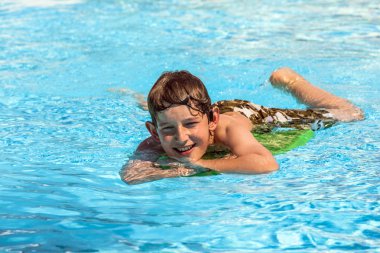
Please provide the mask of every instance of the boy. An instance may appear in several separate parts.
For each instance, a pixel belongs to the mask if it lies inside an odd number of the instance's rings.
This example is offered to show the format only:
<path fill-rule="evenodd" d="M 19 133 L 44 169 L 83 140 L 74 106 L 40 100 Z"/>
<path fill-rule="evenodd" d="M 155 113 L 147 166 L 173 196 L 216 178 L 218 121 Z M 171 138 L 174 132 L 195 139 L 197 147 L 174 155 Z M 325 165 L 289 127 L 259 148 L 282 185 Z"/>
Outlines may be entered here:
<path fill-rule="evenodd" d="M 250 174 L 267 173 L 277 170 L 279 166 L 271 153 L 254 138 L 250 131 L 260 129 L 264 130 L 276 127 L 286 127 L 318 129 L 325 126 L 329 126 L 338 121 L 351 121 L 363 119 L 363 112 L 347 100 L 335 96 L 313 85 L 289 68 L 282 68 L 273 72 L 270 78 L 272 85 L 278 88 L 282 88 L 289 92 L 301 102 L 314 109 L 304 110 L 294 110 L 262 107 L 243 100 L 220 101 L 212 105 L 206 89 L 201 80 L 186 71 L 166 72 L 155 83 L 148 95 L 148 107 L 152 120 L 145 123 L 151 136 L 142 142 L 138 147 L 134 155 L 121 171 L 121 177 L 128 185 L 170 177 L 187 176 L 209 170 L 213 170 L 224 173 L 239 173 Z M 231 154 L 225 157 L 208 160 L 202 159 L 203 155 L 211 148 L 217 149 L 222 148 L 229 150 Z M 163 158 L 164 153 L 167 157 Z"/>

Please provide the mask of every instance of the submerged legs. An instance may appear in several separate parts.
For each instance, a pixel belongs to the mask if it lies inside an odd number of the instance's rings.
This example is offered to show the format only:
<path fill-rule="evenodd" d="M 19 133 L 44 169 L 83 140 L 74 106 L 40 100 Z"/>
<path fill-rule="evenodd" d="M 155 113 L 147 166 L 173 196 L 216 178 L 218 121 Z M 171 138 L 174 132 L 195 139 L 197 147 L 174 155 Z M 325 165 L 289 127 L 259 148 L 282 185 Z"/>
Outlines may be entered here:
<path fill-rule="evenodd" d="M 324 90 L 313 85 L 296 72 L 289 68 L 280 68 L 271 74 L 270 81 L 274 87 L 283 89 L 289 92 L 299 101 L 313 108 L 323 108 L 332 113 L 337 120 L 344 121 L 352 121 L 364 119 L 364 115 L 361 109 L 357 107 L 347 100 L 332 94 Z"/>

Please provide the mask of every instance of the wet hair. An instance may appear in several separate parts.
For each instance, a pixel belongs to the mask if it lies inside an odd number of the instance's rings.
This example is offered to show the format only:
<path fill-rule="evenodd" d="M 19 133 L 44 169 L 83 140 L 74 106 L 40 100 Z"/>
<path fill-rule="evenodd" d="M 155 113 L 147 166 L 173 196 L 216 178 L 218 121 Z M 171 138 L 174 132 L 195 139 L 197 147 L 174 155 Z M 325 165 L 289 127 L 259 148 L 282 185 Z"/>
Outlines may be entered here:
<path fill-rule="evenodd" d="M 183 70 L 182 71 L 164 72 L 155 83 L 149 93 L 147 101 L 148 103 L 148 108 L 154 125 L 157 126 L 157 121 L 156 117 L 158 112 L 162 111 L 174 105 L 185 105 L 199 113 L 206 114 L 210 121 L 211 100 L 209 96 L 206 88 L 201 80 L 187 71 Z"/>

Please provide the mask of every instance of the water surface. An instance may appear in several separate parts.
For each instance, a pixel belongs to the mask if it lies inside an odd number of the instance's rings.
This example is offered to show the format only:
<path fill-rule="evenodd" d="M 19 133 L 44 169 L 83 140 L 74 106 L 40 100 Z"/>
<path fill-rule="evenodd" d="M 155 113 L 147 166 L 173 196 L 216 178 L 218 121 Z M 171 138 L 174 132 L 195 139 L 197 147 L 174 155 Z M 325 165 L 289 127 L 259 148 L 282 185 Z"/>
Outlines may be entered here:
<path fill-rule="evenodd" d="M 263 252 L 296 251 L 303 252 L 380 251 L 379 162 L 380 133 L 379 124 L 380 107 L 378 74 L 380 69 L 380 9 L 377 1 L 360 0 L 350 1 L 298 1 L 286 0 L 269 3 L 246 1 L 131 1 L 63 0 L 18 1 L 3 0 L 0 4 L 0 170 L 2 175 L 0 179 L 0 251 L 38 252 L 62 251 L 75 252 L 131 252 L 135 251 L 158 252 Z M 349 99 L 365 110 L 367 119 L 361 122 L 341 124 L 319 132 L 307 145 L 276 157 L 281 167 L 278 172 L 259 176 L 233 175 L 167 179 L 130 187 L 120 180 L 118 172 L 140 141 L 147 137 L 144 124 L 149 115 L 140 109 L 131 95 L 108 92 L 109 88 L 126 87 L 146 95 L 158 76 L 165 70 L 186 69 L 199 76 L 205 83 L 213 100 L 241 98 L 268 106 L 304 108 L 287 95 L 272 89 L 267 81 L 271 71 L 281 66 L 290 66 L 321 87 Z"/>

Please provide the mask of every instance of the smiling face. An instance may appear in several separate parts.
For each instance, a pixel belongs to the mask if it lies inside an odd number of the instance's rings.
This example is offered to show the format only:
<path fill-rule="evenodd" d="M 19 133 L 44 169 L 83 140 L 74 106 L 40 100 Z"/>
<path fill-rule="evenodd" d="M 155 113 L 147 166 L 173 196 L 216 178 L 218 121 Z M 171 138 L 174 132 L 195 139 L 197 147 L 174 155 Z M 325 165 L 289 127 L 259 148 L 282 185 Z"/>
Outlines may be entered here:
<path fill-rule="evenodd" d="M 151 122 L 147 122 L 147 127 L 153 138 L 160 142 L 162 147 L 168 156 L 177 160 L 194 162 L 199 160 L 206 152 L 209 143 L 210 135 L 210 131 L 215 130 L 216 126 L 216 122 L 212 121 L 210 123 L 206 115 L 192 109 L 185 105 L 175 105 L 157 113 L 157 121 L 156 128 Z"/>

